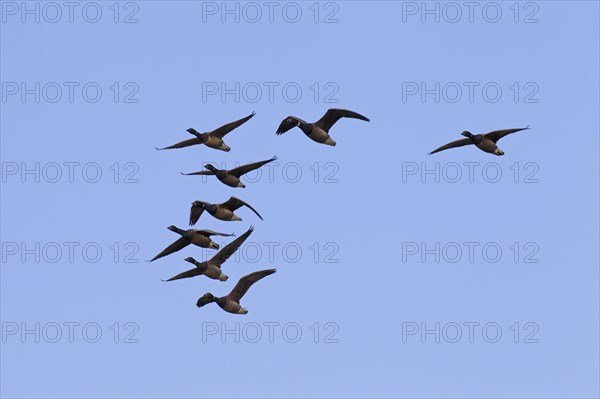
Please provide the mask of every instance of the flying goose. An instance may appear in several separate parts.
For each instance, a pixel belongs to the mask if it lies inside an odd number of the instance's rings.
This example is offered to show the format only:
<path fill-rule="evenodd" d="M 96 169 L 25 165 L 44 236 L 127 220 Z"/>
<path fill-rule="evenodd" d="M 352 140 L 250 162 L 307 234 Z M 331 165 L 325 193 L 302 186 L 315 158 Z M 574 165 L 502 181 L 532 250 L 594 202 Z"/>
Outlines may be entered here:
<path fill-rule="evenodd" d="M 150 262 L 178 251 L 191 244 L 204 248 L 210 248 L 219 249 L 219 245 L 210 239 L 210 236 L 214 235 L 223 236 L 232 236 L 235 234 L 230 234 L 220 233 L 209 230 L 198 230 L 194 229 L 184 230 L 180 229 L 173 225 L 170 225 L 168 229 L 181 235 L 181 237 L 166 248 L 152 259 L 151 258 Z"/>
<path fill-rule="evenodd" d="M 268 269 L 270 270 L 265 270 L 254 272 L 241 278 L 231 292 L 227 296 L 221 297 L 215 297 L 212 293 L 207 293 L 198 299 L 197 303 L 197 307 L 202 307 L 209 303 L 216 302 L 221 308 L 227 312 L 237 314 L 247 314 L 248 310 L 241 307 L 240 302 L 241 299 L 248 290 L 252 284 L 263 278 L 276 272 L 276 269 Z"/>
<path fill-rule="evenodd" d="M 262 221 L 263 219 L 259 213 L 251 206 L 238 198 L 232 196 L 230 199 L 223 203 L 219 204 L 212 204 L 202 201 L 194 201 L 190 210 L 190 226 L 194 225 L 199 219 L 203 212 L 206 211 L 214 217 L 220 220 L 227 221 L 241 221 L 242 219 L 235 214 L 234 211 L 243 206 L 245 206 L 252 210 Z"/>
<path fill-rule="evenodd" d="M 336 142 L 329 136 L 329 129 L 340 119 L 344 117 L 363 120 L 369 122 L 369 119 L 364 116 L 352 111 L 343 109 L 330 109 L 316 122 L 312 123 L 308 123 L 299 118 L 293 116 L 289 116 L 282 121 L 276 133 L 278 136 L 297 126 L 311 139 L 316 142 L 332 146 L 336 146 Z"/>
<path fill-rule="evenodd" d="M 429 153 L 429 155 L 452 148 L 473 144 L 481 150 L 485 152 L 500 156 L 504 155 L 504 152 L 495 145 L 499 140 L 507 135 L 524 130 L 529 129 L 529 126 L 522 128 L 516 128 L 493 131 L 485 134 L 480 134 L 474 135 L 468 131 L 463 131 L 461 134 L 467 138 L 454 141 L 438 148 Z"/>
<path fill-rule="evenodd" d="M 275 155 L 273 158 L 266 160 L 240 166 L 230 170 L 220 170 L 211 164 L 208 164 L 204 166 L 207 170 L 190 173 L 180 173 L 183 175 L 215 175 L 222 183 L 231 187 L 238 187 L 245 188 L 245 185 L 240 180 L 241 176 L 264 165 L 277 159 Z"/>
<path fill-rule="evenodd" d="M 191 257 L 186 258 L 185 260 L 195 265 L 193 269 L 188 270 L 168 279 L 162 281 L 170 281 L 197 276 L 203 274 L 212 279 L 217 279 L 221 281 L 225 281 L 229 278 L 221 271 L 222 264 L 238 249 L 254 230 L 253 225 L 245 233 L 228 244 L 209 260 L 204 262 L 199 262 Z"/>
<path fill-rule="evenodd" d="M 254 112 L 248 116 L 233 122 L 224 125 L 210 132 L 200 133 L 192 128 L 187 129 L 187 132 L 197 137 L 189 139 L 164 148 L 155 148 L 159 150 L 182 148 L 198 144 L 203 144 L 211 148 L 228 152 L 232 149 L 224 143 L 223 138 L 224 136 L 243 124 L 253 117 L 255 114 Z"/>

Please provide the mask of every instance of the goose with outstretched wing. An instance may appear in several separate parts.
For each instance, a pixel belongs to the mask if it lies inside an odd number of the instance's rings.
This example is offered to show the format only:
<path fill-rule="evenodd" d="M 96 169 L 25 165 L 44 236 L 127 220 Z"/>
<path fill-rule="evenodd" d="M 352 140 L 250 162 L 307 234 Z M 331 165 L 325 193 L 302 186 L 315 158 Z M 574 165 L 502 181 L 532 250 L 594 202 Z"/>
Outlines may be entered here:
<path fill-rule="evenodd" d="M 198 230 L 194 229 L 184 230 L 178 228 L 172 225 L 168 227 L 168 229 L 181 235 L 182 236 L 149 261 L 151 262 L 158 259 L 178 251 L 186 247 L 191 244 L 204 248 L 210 248 L 219 249 L 219 245 L 212 241 L 210 237 L 214 235 L 223 236 L 232 236 L 235 234 L 228 234 L 215 232 L 211 230 Z"/>
<path fill-rule="evenodd" d="M 223 297 L 215 297 L 212 293 L 207 293 L 198 299 L 197 303 L 197 307 L 202 307 L 210 303 L 216 302 L 224 311 L 236 314 L 247 314 L 248 310 L 240 305 L 240 301 L 252 285 L 261 279 L 276 272 L 276 269 L 270 269 L 254 272 L 241 278 L 229 294 Z"/>
<path fill-rule="evenodd" d="M 529 126 L 522 128 L 514 128 L 494 131 L 484 134 L 473 135 L 471 132 L 467 131 L 462 132 L 461 135 L 465 136 L 466 138 L 451 142 L 436 149 L 429 153 L 429 155 L 449 149 L 473 144 L 474 145 L 481 150 L 485 152 L 500 156 L 504 155 L 504 153 L 496 144 L 500 139 L 510 134 L 529 129 Z"/>
<path fill-rule="evenodd" d="M 251 226 L 245 233 L 228 244 L 215 255 L 207 261 L 199 262 L 191 257 L 186 258 L 185 260 L 195 265 L 195 267 L 163 281 L 170 281 L 193 277 L 201 275 L 206 275 L 208 278 L 225 281 L 229 278 L 222 272 L 221 267 L 239 248 L 252 233 L 255 227 Z"/>
<path fill-rule="evenodd" d="M 227 152 L 228 152 L 232 149 L 224 142 L 223 137 L 230 132 L 243 124 L 253 117 L 255 113 L 253 113 L 241 119 L 224 125 L 210 132 L 200 133 L 193 128 L 187 129 L 187 132 L 195 136 L 194 138 L 182 141 L 167 147 L 161 148 L 155 148 L 158 150 L 177 149 L 199 144 L 203 144 L 211 148 Z"/>
<path fill-rule="evenodd" d="M 189 222 L 190 226 L 194 225 L 199 219 L 203 212 L 205 211 L 217 219 L 225 221 L 241 221 L 242 219 L 233 212 L 243 206 L 245 206 L 251 210 L 262 220 L 263 220 L 262 216 L 251 206 L 247 203 L 240 199 L 232 196 L 230 199 L 223 203 L 219 204 L 212 204 L 202 201 L 193 201 L 190 211 L 190 220 Z"/>
<path fill-rule="evenodd" d="M 206 170 L 190 173 L 180 173 L 183 175 L 215 175 L 219 181 L 228 186 L 236 188 L 238 187 L 245 188 L 245 185 L 241 182 L 240 178 L 245 174 L 261 167 L 264 165 L 277 160 L 277 156 L 275 156 L 267 160 L 246 164 L 230 170 L 223 170 L 217 169 L 214 165 L 210 164 L 205 165 Z"/>
<path fill-rule="evenodd" d="M 329 131 L 334 124 L 341 118 L 348 118 L 357 119 L 369 122 L 369 118 L 350 110 L 342 109 L 329 109 L 317 122 L 311 123 L 306 122 L 299 118 L 293 116 L 289 116 L 282 121 L 279 126 L 276 133 L 277 135 L 281 135 L 288 131 L 294 127 L 298 127 L 304 132 L 306 136 L 316 142 L 332 146 L 336 146 L 336 142 L 329 136 Z"/>

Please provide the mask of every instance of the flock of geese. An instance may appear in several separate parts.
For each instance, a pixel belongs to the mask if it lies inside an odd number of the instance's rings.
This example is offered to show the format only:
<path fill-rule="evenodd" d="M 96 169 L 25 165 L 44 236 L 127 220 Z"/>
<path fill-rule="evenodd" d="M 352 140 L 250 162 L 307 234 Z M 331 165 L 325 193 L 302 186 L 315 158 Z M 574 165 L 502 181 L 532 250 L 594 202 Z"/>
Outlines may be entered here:
<path fill-rule="evenodd" d="M 202 248 L 220 249 L 218 253 L 207 261 L 199 262 L 192 257 L 185 258 L 195 267 L 162 281 L 171 281 L 203 275 L 213 280 L 228 281 L 228 276 L 223 273 L 222 266 L 241 246 L 254 230 L 253 225 L 243 234 L 232 241 L 221 249 L 210 237 L 215 236 L 233 236 L 235 235 L 206 230 L 190 229 L 184 230 L 172 225 L 167 228 L 180 235 L 178 239 L 149 261 L 151 262 L 176 252 L 192 244 Z M 276 132 L 277 136 L 283 134 L 297 126 L 309 138 L 318 143 L 333 146 L 337 145 L 328 132 L 340 118 L 351 118 L 369 122 L 368 118 L 353 111 L 342 109 L 330 109 L 317 121 L 311 123 L 290 115 L 281 122 Z M 214 302 L 226 312 L 237 314 L 247 314 L 248 310 L 241 306 L 240 301 L 252 285 L 263 278 L 276 272 L 276 268 L 254 272 L 242 277 L 228 294 L 219 298 L 208 292 L 197 300 L 197 308 Z M 193 202 L 190 210 L 189 225 L 194 226 L 205 211 L 213 217 L 223 221 L 239 221 L 243 220 L 234 212 L 245 206 L 263 220 L 262 216 L 249 204 L 238 198 L 233 196 L 223 203 L 215 204 L 197 200 Z M 226 135 L 252 118 L 255 112 L 243 118 L 224 125 L 210 132 L 200 133 L 191 127 L 186 131 L 195 137 L 157 150 L 177 149 L 201 144 L 214 149 L 228 152 L 232 149 L 222 140 Z M 467 131 L 461 133 L 465 138 L 451 142 L 436 149 L 428 154 L 432 154 L 452 148 L 468 145 L 473 145 L 485 152 L 500 156 L 505 154 L 497 145 L 498 141 L 507 135 L 527 129 L 528 127 L 522 128 L 505 129 L 475 135 Z M 181 173 L 185 175 L 213 175 L 222 183 L 233 188 L 246 188 L 240 179 L 243 175 L 259 168 L 268 163 L 277 160 L 275 156 L 269 159 L 247 164 L 228 170 L 220 170 L 210 163 L 204 166 L 205 170 L 189 173 Z"/>

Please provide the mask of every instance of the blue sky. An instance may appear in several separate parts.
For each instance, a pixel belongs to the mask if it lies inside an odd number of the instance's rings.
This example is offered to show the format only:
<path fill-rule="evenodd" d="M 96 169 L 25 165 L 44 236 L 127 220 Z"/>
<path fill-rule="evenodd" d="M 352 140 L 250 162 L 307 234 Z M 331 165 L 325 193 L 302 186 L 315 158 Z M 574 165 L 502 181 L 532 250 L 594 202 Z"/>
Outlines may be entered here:
<path fill-rule="evenodd" d="M 78 3 L 72 6 L 2 1 L 1 28 L 1 282 L 1 396 L 14 397 L 599 397 L 599 349 L 598 197 L 599 11 L 597 2 L 478 2 L 470 9 L 462 3 L 350 2 L 240 3 L 164 1 Z M 241 250 L 222 267 L 230 280 L 224 283 L 201 277 L 168 283 L 160 281 L 191 267 L 184 257 L 205 258 L 213 253 L 193 246 L 152 263 L 146 262 L 178 237 L 166 229 L 171 223 L 185 229 L 191 201 L 223 202 L 233 194 L 251 203 L 266 220 L 260 222 L 250 210 L 239 209 L 243 222 L 222 222 L 204 214 L 196 227 L 241 235 L 252 223 L 256 229 Z M 330 107 L 351 108 L 372 121 L 341 120 L 330 131 L 337 147 L 315 144 L 296 129 L 276 137 L 277 125 L 289 114 L 313 122 Z M 199 170 L 206 161 L 231 165 L 267 159 L 277 154 L 279 163 L 247 177 L 245 189 L 232 189 L 212 179 L 178 174 Z M 204 292 L 225 296 L 242 275 L 273 267 L 277 272 L 254 285 L 241 302 L 250 311 L 245 317 L 225 313 L 214 304 L 198 310 L 194 303 Z M 427 156 L 428 152 L 460 136 L 463 129 L 476 133 L 529 125 L 531 129 L 502 139 L 503 158 L 465 147 Z M 153 149 L 189 138 L 188 127 L 204 132 L 254 112 L 256 116 L 226 137 L 229 154 L 201 146 L 162 152 Z"/>

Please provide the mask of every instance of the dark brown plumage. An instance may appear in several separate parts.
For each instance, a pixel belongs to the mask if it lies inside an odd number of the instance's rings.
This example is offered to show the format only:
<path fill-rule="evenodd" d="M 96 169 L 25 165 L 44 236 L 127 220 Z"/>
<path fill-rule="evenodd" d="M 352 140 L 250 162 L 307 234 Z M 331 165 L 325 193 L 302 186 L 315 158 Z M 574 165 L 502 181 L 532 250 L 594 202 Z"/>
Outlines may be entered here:
<path fill-rule="evenodd" d="M 223 138 L 224 136 L 243 124 L 253 117 L 255 113 L 253 113 L 241 119 L 224 125 L 210 132 L 200 133 L 192 128 L 187 129 L 187 132 L 197 137 L 180 142 L 164 148 L 155 148 L 159 150 L 182 148 L 198 144 L 203 144 L 211 148 L 212 148 L 228 152 L 231 148 L 224 143 Z"/>
<path fill-rule="evenodd" d="M 178 251 L 191 244 L 204 248 L 211 248 L 218 249 L 220 246 L 210 239 L 210 236 L 214 235 L 223 236 L 232 236 L 235 234 L 230 234 L 220 233 L 209 230 L 198 230 L 194 229 L 184 230 L 178 228 L 172 225 L 167 228 L 181 235 L 181 237 L 149 261 L 152 261 L 150 262 Z"/>
<path fill-rule="evenodd" d="M 467 131 L 460 133 L 467 138 L 454 141 L 438 148 L 429 153 L 429 155 L 452 148 L 454 148 L 473 144 L 483 151 L 489 153 L 499 156 L 505 155 L 503 151 L 497 147 L 496 142 L 507 135 L 524 130 L 529 129 L 529 126 L 522 128 L 516 128 L 493 131 L 486 134 L 482 134 L 474 135 Z"/>
<path fill-rule="evenodd" d="M 220 220 L 227 221 L 241 221 L 242 219 L 235 214 L 234 211 L 243 206 L 245 206 L 252 210 L 262 221 L 263 219 L 259 213 L 250 205 L 236 197 L 230 197 L 230 199 L 223 203 L 219 204 L 212 204 L 202 201 L 193 201 L 190 211 L 190 225 L 194 225 L 199 219 L 202 214 L 205 210 L 214 217 Z"/>
<path fill-rule="evenodd" d="M 191 257 L 186 258 L 185 260 L 195 265 L 196 267 L 181 273 L 173 277 L 162 281 L 170 281 L 197 276 L 203 274 L 212 279 L 217 279 L 221 281 L 225 281 L 229 278 L 221 271 L 221 266 L 225 263 L 228 258 L 235 253 L 243 243 L 251 234 L 255 228 L 252 225 L 245 233 L 228 244 L 209 260 L 204 262 L 199 262 Z"/>
<path fill-rule="evenodd" d="M 312 123 L 308 123 L 299 118 L 293 116 L 289 116 L 282 121 L 278 128 L 276 134 L 280 135 L 297 126 L 311 139 L 316 142 L 328 145 L 335 146 L 336 142 L 329 136 L 329 130 L 340 118 L 349 118 L 358 119 L 369 122 L 369 119 L 364 116 L 352 111 L 343 109 L 330 109 L 316 122 Z"/>
<path fill-rule="evenodd" d="M 224 297 L 215 297 L 212 293 L 207 293 L 198 299 L 197 303 L 197 307 L 202 307 L 209 303 L 216 302 L 221 308 L 227 312 L 237 314 L 247 314 L 248 310 L 242 307 L 240 304 L 241 299 L 253 284 L 263 278 L 276 272 L 276 269 L 268 269 L 270 270 L 265 270 L 254 272 L 241 278 L 236 285 L 228 295 Z"/>
<path fill-rule="evenodd" d="M 203 166 L 208 170 L 190 173 L 180 173 L 183 175 L 215 175 L 222 183 L 231 187 L 238 187 L 245 188 L 245 185 L 240 180 L 241 176 L 264 165 L 277 159 L 275 155 L 273 158 L 266 160 L 240 166 L 230 170 L 220 170 L 210 164 Z"/>

